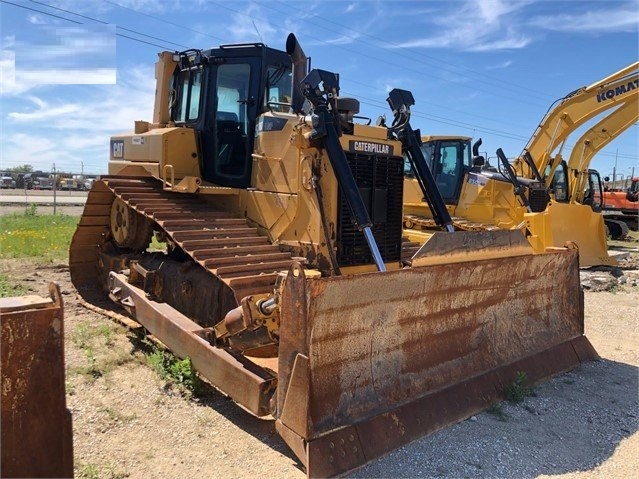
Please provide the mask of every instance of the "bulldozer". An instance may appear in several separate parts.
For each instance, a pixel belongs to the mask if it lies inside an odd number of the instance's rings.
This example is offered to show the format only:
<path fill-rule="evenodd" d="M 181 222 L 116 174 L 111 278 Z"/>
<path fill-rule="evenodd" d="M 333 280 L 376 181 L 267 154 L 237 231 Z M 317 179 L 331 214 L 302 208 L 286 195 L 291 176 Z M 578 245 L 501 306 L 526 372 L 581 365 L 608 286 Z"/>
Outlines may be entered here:
<path fill-rule="evenodd" d="M 498 165 L 489 165 L 479 153 L 481 139 L 471 147 L 471 138 L 460 136 L 421 136 L 422 149 L 444 198 L 456 228 L 467 230 L 484 230 L 507 229 L 519 230 L 526 236 L 534 250 L 538 252 L 571 242 L 579 246 L 581 267 L 600 265 L 617 265 L 616 260 L 608 254 L 606 231 L 616 231 L 624 225 L 612 218 L 603 218 L 598 207 L 575 200 L 575 195 L 583 194 L 590 156 L 586 159 L 574 159 L 568 164 L 563 160 L 562 151 L 570 135 L 599 115 L 605 115 L 604 125 L 624 125 L 636 111 L 636 102 L 639 95 L 639 62 L 635 62 L 599 81 L 574 91 L 554 103 L 541 121 L 520 156 L 510 163 L 502 149 L 497 150 Z M 405 191 L 405 226 L 410 237 L 414 230 L 438 228 L 437 224 L 410 168 L 407 168 Z"/>
<path fill-rule="evenodd" d="M 189 357 L 200 376 L 255 416 L 269 418 L 310 477 L 331 477 L 349 472 L 408 442 L 472 415 L 499 399 L 519 371 L 533 384 L 597 356 L 584 334 L 583 296 L 578 275 L 578 250 L 558 247 L 536 254 L 519 231 L 456 232 L 410 125 L 411 92 L 394 89 L 388 100 L 395 119 L 390 127 L 360 119 L 358 100 L 340 96 L 337 74 L 308 67 L 308 60 L 294 34 L 290 34 L 284 52 L 256 42 L 158 54 L 153 122 L 135 121 L 134 131 L 110 138 L 109 173 L 94 182 L 69 250 L 70 273 L 74 286 L 85 301 L 102 306 L 106 298 L 120 306 L 179 357 Z M 418 173 L 422 194 L 429 197 L 442 230 L 411 241 L 404 236 L 402 221 L 404 154 Z M 152 236 L 162 249 L 148 248 Z"/>

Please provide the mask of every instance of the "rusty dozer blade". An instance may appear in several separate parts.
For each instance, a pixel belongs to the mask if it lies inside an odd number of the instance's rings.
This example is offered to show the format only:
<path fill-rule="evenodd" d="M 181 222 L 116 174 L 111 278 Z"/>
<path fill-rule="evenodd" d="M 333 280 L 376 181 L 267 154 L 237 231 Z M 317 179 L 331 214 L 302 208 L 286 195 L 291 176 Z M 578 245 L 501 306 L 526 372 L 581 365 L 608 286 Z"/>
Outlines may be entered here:
<path fill-rule="evenodd" d="M 506 386 L 512 383 L 518 372 L 524 372 L 531 385 L 597 356 L 583 332 L 583 295 L 579 281 L 577 250 L 564 250 L 532 255 L 518 254 L 490 259 L 412 267 L 396 271 L 324 278 L 306 278 L 299 266 L 293 265 L 284 283 L 280 301 L 281 313 L 276 422 L 277 430 L 305 466 L 310 477 L 336 476 L 354 469 L 406 443 L 466 418 L 505 396 Z"/>

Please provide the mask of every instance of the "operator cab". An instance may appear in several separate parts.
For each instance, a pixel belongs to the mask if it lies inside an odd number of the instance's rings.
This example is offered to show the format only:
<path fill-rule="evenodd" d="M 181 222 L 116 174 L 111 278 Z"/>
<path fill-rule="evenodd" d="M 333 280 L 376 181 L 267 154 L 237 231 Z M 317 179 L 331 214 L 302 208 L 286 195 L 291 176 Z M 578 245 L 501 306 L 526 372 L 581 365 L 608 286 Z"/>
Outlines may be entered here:
<path fill-rule="evenodd" d="M 463 180 L 466 173 L 472 166 L 470 137 L 422 136 L 421 149 L 443 199 L 446 204 L 457 204 L 459 197 Z M 414 177 L 409 160 L 405 158 L 405 174 L 409 177 Z"/>
<path fill-rule="evenodd" d="M 292 67 L 289 55 L 259 43 L 253 44 L 227 45 L 204 51 L 190 50 L 177 54 L 179 60 L 172 81 L 172 96 L 170 102 L 170 118 L 176 125 L 190 127 L 198 131 L 199 153 L 202 176 L 205 181 L 227 187 L 245 188 L 250 186 L 254 133 L 258 116 L 268 110 L 288 112 L 292 94 Z"/>
<path fill-rule="evenodd" d="M 601 212 L 603 205 L 603 188 L 601 179 L 598 171 L 593 169 L 588 169 L 588 183 L 584 195 L 583 204 L 589 205 L 594 212 Z"/>

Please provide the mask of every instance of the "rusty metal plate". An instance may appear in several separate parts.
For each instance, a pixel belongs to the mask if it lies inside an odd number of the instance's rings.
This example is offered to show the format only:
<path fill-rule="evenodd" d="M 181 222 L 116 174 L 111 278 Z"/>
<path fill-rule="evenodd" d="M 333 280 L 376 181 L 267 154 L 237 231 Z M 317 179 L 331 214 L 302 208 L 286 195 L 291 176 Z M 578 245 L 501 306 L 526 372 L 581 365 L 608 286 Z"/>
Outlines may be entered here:
<path fill-rule="evenodd" d="M 579 281 L 577 252 L 565 250 L 550 253 L 411 268 L 399 271 L 317 279 L 288 275 L 282 297 L 282 334 L 289 330 L 287 324 L 296 325 L 298 352 L 308 357 L 308 380 L 298 381 L 299 372 L 292 372 L 289 379 L 280 369 L 279 385 L 288 384 L 290 377 L 300 384 L 308 383 L 305 395 L 299 386 L 287 388 L 296 398 L 281 398 L 283 391 L 278 391 L 279 419 L 285 427 L 287 418 L 295 418 L 295 423 L 288 427 L 306 442 L 303 460 L 311 476 L 335 475 L 352 469 L 420 436 L 460 420 L 490 404 L 514 378 L 516 371 L 524 371 L 531 380 L 538 380 L 570 369 L 581 361 L 593 357 L 583 337 L 583 300 Z M 351 445 L 336 457 L 329 448 L 354 428 Z M 307 424 L 300 424 L 299 414 L 285 410 L 296 407 L 307 411 Z M 296 347 L 289 343 L 280 353 L 291 359 Z"/>
<path fill-rule="evenodd" d="M 54 285 L 50 286 L 51 300 L 36 301 L 32 298 L 0 298 L 1 370 L 1 453 L 0 477 L 73 477 L 73 461 L 71 415 L 66 407 L 63 336 L 63 307 L 58 287 Z"/>

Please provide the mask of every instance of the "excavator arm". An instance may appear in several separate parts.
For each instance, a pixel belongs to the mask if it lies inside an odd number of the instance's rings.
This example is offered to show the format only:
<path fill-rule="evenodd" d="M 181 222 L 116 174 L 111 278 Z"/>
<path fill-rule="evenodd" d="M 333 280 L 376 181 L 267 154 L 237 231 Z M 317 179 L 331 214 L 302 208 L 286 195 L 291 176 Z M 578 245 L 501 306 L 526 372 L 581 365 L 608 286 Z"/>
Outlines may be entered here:
<path fill-rule="evenodd" d="M 571 202 L 581 202 L 583 193 L 587 179 L 589 166 L 592 159 L 597 153 L 631 126 L 636 123 L 639 118 L 639 108 L 636 101 L 629 100 L 605 117 L 581 136 L 575 144 L 568 162 L 569 177 L 570 181 L 569 189 Z"/>
<path fill-rule="evenodd" d="M 514 161 L 513 166 L 520 175 L 529 178 L 535 178 L 533 170 L 525 160 L 527 153 L 533 160 L 538 172 L 543 172 L 550 164 L 552 169 L 546 180 L 548 185 L 559 162 L 553 162 L 553 154 L 557 148 L 562 148 L 569 135 L 587 122 L 603 112 L 615 107 L 624 102 L 636 101 L 639 96 L 639 62 L 634 62 L 615 73 L 589 86 L 583 87 L 569 94 L 565 97 L 555 102 L 542 120 L 518 159 Z"/>

